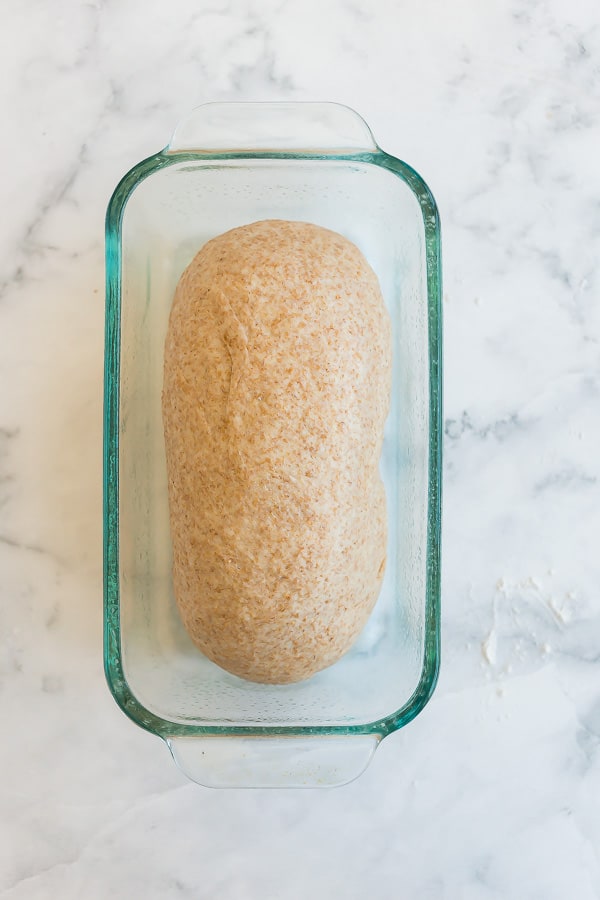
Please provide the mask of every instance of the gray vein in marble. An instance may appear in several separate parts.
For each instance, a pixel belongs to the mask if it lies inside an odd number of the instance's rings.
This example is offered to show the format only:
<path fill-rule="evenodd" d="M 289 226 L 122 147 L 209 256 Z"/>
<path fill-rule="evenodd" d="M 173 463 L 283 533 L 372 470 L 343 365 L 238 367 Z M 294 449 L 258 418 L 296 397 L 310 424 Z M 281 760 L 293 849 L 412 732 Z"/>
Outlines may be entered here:
<path fill-rule="evenodd" d="M 258 43 L 256 50 L 256 57 L 251 63 L 247 63 L 233 67 L 230 74 L 230 83 L 235 94 L 244 96 L 260 92 L 265 86 L 274 89 L 284 92 L 292 92 L 294 86 L 288 74 L 278 76 L 276 69 L 278 59 L 272 43 L 272 35 L 268 20 L 261 15 L 255 14 L 249 15 L 249 22 L 243 31 L 231 41 L 234 48 L 241 42 L 248 40 L 256 39 Z"/>
<path fill-rule="evenodd" d="M 446 437 L 453 442 L 459 441 L 464 435 L 469 434 L 478 439 L 485 440 L 491 437 L 500 443 L 504 442 L 514 433 L 522 430 L 532 424 L 533 420 L 524 419 L 519 413 L 513 413 L 508 416 L 482 426 L 476 427 L 466 409 L 459 419 L 446 419 L 444 429 Z"/>
<path fill-rule="evenodd" d="M 33 882 L 50 872 L 57 869 L 68 869 L 81 863 L 92 848 L 114 832 L 118 832 L 119 828 L 130 820 L 132 816 L 143 810 L 151 810 L 156 800 L 179 791 L 194 789 L 187 783 L 174 785 L 163 790 L 151 792 L 140 798 L 109 822 L 96 830 L 83 844 L 75 855 L 68 859 L 63 859 L 42 868 L 30 871 L 17 876 L 0 894 L 0 900 L 7 900 L 17 887 L 21 888 L 24 883 Z"/>
<path fill-rule="evenodd" d="M 38 199 L 34 214 L 15 241 L 15 254 L 19 258 L 13 269 L 0 282 L 0 302 L 5 297 L 9 290 L 16 287 L 21 288 L 28 279 L 28 266 L 33 257 L 58 248 L 54 245 L 38 241 L 35 237 L 43 227 L 49 214 L 67 200 L 77 206 L 78 202 L 72 195 L 72 190 L 83 170 L 89 161 L 89 147 L 93 145 L 106 117 L 118 111 L 121 103 L 122 89 L 114 80 L 109 79 L 109 95 L 99 112 L 94 124 L 61 174 L 44 192 Z"/>
<path fill-rule="evenodd" d="M 45 555 L 49 552 L 37 544 L 31 544 L 26 542 L 22 542 L 5 534 L 0 534 L 0 543 L 8 547 Z"/>
<path fill-rule="evenodd" d="M 585 471 L 578 467 L 567 464 L 565 466 L 557 470 L 550 472 L 534 484 L 534 493 L 541 493 L 549 489 L 562 490 L 582 489 L 587 488 L 598 483 L 598 477 Z"/>
<path fill-rule="evenodd" d="M 0 900 L 9 900 L 14 893 L 15 889 L 20 888 L 27 884 L 31 885 L 41 878 L 45 875 L 58 869 L 74 865 L 77 861 L 77 857 L 71 860 L 54 862 L 29 873 L 25 873 L 16 877 L 0 894 Z"/>
<path fill-rule="evenodd" d="M 373 21 L 373 16 L 369 8 L 358 4 L 349 0 L 345 0 L 344 5 L 344 9 L 360 24 L 369 23 Z"/>
<path fill-rule="evenodd" d="M 62 677 L 57 675 L 43 675 L 41 687 L 42 692 L 49 694 L 55 694 L 64 692 L 64 681 Z"/>
<path fill-rule="evenodd" d="M 0 283 L 0 301 L 4 297 L 9 289 L 22 286 L 27 280 L 27 268 L 30 257 L 49 248 L 39 244 L 35 240 L 35 234 L 42 226 L 49 212 L 61 203 L 67 195 L 78 175 L 84 160 L 87 147 L 87 143 L 83 143 L 78 152 L 75 161 L 69 168 L 57 184 L 50 188 L 45 197 L 38 204 L 34 217 L 26 226 L 20 237 L 16 238 L 17 252 L 21 256 L 21 260 L 5 278 Z"/>
<path fill-rule="evenodd" d="M 7 458 L 9 454 L 9 444 L 19 435 L 20 431 L 18 427 L 11 428 L 5 427 L 0 427 L 0 509 L 8 503 L 10 499 L 10 493 L 9 486 L 15 482 L 15 473 L 4 469 L 4 462 Z"/>
<path fill-rule="evenodd" d="M 582 775 L 596 764 L 598 753 L 600 749 L 600 739 L 597 733 L 582 724 L 582 727 L 576 732 L 576 740 L 579 748 L 584 758 L 584 762 L 582 768 Z"/>
<path fill-rule="evenodd" d="M 59 604 L 55 603 L 52 607 L 50 612 L 45 621 L 45 627 L 49 630 L 53 629 L 57 624 L 60 620 L 61 616 L 61 612 Z"/>

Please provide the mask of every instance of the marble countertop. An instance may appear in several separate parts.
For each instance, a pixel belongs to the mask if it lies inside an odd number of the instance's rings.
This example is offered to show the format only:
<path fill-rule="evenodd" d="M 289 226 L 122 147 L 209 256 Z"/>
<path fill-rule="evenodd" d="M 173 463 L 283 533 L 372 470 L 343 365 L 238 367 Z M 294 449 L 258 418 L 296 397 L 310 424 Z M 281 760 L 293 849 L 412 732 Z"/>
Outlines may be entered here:
<path fill-rule="evenodd" d="M 229 900 L 380 897 L 407 900 L 591 900 L 600 896 L 600 569 L 597 545 L 600 532 L 600 175 L 600 25 L 594 0 L 463 0 L 459 3 L 251 0 L 141 2 L 8 0 L 3 9 L 0 265 L 0 703 L 4 737 L 0 746 L 0 900 L 215 897 Z M 383 742 L 367 772 L 348 787 L 325 791 L 209 791 L 185 781 L 161 741 L 133 726 L 112 701 L 102 672 L 101 545 L 101 436 L 103 329 L 103 216 L 110 192 L 126 169 L 165 144 L 180 116 L 209 99 L 327 99 L 348 103 L 366 118 L 383 148 L 413 164 L 429 182 L 439 202 L 444 229 L 445 395 L 445 477 L 442 674 L 434 699 L 412 724 Z"/>

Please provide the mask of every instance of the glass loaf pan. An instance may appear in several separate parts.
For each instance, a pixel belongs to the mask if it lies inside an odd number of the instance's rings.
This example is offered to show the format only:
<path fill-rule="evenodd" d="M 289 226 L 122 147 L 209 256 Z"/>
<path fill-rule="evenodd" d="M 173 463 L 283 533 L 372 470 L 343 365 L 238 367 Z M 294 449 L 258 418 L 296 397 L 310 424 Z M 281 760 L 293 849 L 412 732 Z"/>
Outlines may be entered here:
<path fill-rule="evenodd" d="M 433 692 L 439 667 L 439 581 L 441 494 L 441 294 L 439 217 L 430 190 L 412 168 L 378 148 L 366 123 L 351 109 L 332 103 L 213 103 L 199 107 L 180 123 L 168 147 L 135 166 L 121 181 L 110 200 L 106 222 L 106 323 L 104 451 L 104 592 L 105 672 L 116 702 L 136 723 L 166 740 L 178 765 L 191 779 L 210 786 L 326 786 L 346 783 L 364 770 L 380 740 L 417 716 Z M 222 671 L 195 648 L 182 625 L 173 599 L 166 473 L 161 408 L 163 345 L 174 288 L 184 268 L 205 241 L 231 228 L 265 218 L 304 220 L 338 231 L 358 245 L 378 275 L 393 324 L 393 388 L 381 462 L 388 507 L 388 562 L 381 594 L 370 621 L 351 651 L 334 665 L 305 682 L 280 687 L 250 683 Z"/>

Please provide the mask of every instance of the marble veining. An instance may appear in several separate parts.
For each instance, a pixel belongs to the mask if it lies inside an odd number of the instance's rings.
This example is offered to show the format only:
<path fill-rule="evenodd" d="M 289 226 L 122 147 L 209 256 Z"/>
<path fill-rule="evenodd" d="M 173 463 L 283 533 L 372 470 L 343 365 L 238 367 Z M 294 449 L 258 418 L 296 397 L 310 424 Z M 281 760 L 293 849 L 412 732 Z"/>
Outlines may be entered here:
<path fill-rule="evenodd" d="M 596 0 L 466 0 L 461 6 L 388 0 L 369 6 L 350 0 L 216 0 L 171 4 L 8 0 L 3 9 L 0 92 L 3 124 L 0 241 L 0 698 L 4 738 L 0 745 L 0 900 L 147 898 L 363 898 L 371 892 L 396 900 L 590 900 L 600 897 L 600 568 L 597 545 L 600 532 L 600 176 L 600 28 Z M 445 381 L 445 462 L 442 674 L 435 698 L 412 724 L 383 743 L 365 775 L 338 791 L 207 792 L 184 781 L 161 742 L 134 727 L 116 707 L 104 683 L 101 659 L 101 430 L 103 327 L 103 217 L 110 192 L 127 168 L 167 143 L 179 117 L 209 99 L 327 99 L 348 103 L 364 115 L 382 147 L 413 164 L 429 182 L 441 206 L 444 247 Z"/>

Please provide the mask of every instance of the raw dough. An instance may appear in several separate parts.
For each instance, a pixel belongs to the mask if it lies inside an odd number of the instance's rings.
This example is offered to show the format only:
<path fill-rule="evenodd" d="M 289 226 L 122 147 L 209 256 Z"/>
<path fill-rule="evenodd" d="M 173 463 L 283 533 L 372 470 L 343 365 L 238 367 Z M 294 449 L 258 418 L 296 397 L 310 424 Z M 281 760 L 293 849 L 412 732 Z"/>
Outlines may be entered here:
<path fill-rule="evenodd" d="M 304 679 L 336 661 L 354 643 L 378 597 L 386 559 L 386 503 L 378 466 L 390 394 L 391 360 L 390 324 L 376 275 L 356 246 L 335 232 L 304 222 L 268 220 L 234 229 L 206 243 L 183 273 L 175 293 L 165 345 L 163 411 L 168 472 L 175 597 L 186 629 L 203 654 L 230 672 L 256 682 L 285 683 Z"/>

